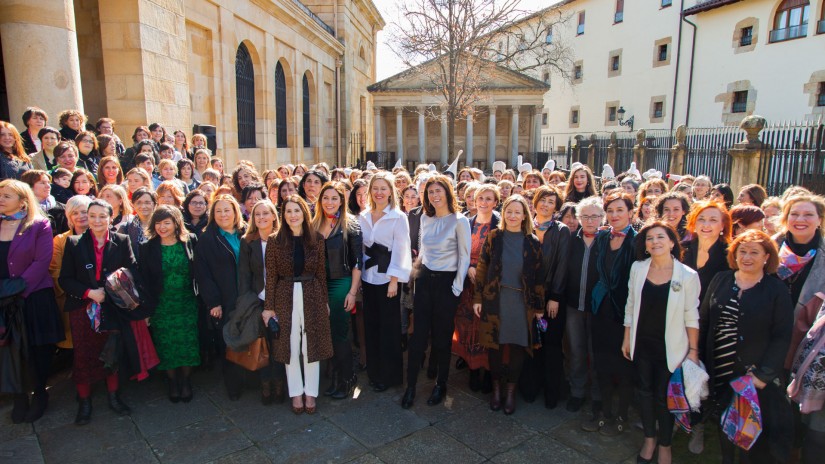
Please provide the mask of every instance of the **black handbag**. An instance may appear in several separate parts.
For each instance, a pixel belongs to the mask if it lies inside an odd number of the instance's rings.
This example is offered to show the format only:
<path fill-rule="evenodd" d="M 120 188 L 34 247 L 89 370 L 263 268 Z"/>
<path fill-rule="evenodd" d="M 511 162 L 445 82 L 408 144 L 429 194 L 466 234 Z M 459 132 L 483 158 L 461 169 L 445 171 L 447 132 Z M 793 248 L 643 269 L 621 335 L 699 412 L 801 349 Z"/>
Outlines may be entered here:
<path fill-rule="evenodd" d="M 11 322 L 13 317 L 5 308 L 13 306 L 17 304 L 16 299 L 26 289 L 26 284 L 25 279 L 19 278 L 0 279 L 0 309 L 0 326 L 0 346 L 8 346 L 11 344 L 13 331 Z"/>

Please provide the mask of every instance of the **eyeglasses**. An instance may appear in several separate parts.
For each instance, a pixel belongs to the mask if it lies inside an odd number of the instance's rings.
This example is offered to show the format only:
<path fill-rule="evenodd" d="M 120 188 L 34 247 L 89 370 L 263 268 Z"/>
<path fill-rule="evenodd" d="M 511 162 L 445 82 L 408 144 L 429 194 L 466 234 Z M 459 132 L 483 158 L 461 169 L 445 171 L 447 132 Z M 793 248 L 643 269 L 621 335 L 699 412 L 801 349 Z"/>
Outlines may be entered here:
<path fill-rule="evenodd" d="M 591 216 L 584 215 L 580 216 L 580 221 L 597 221 L 599 220 L 604 216 L 600 215 L 593 215 Z"/>
<path fill-rule="evenodd" d="M 205 202 L 193 201 L 189 203 L 191 204 L 189 205 L 194 206 L 205 206 L 208 204 Z"/>
<path fill-rule="evenodd" d="M 82 138 L 81 143 L 92 143 L 94 142 L 90 139 L 83 139 Z"/>

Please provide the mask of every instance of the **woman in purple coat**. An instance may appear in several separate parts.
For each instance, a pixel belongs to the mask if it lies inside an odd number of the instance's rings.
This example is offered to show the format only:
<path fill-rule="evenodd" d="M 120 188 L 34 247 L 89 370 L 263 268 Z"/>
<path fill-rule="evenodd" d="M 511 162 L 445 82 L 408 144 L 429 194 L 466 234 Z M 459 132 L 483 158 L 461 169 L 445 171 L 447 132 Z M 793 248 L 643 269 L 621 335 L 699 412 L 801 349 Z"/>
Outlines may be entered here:
<path fill-rule="evenodd" d="M 48 398 L 46 387 L 54 344 L 64 339 L 63 327 L 55 297 L 49 267 L 53 250 L 52 233 L 49 221 L 41 215 L 37 200 L 28 185 L 16 180 L 8 179 L 0 182 L 0 280 L 4 283 L 20 277 L 25 283 L 25 289 L 13 299 L 3 299 L 3 314 L 10 337 L 10 344 L 0 347 L 0 392 L 14 394 L 12 417 L 13 423 L 33 422 L 42 416 L 47 406 Z M 34 394 L 30 404 L 28 394 L 32 390 Z"/>

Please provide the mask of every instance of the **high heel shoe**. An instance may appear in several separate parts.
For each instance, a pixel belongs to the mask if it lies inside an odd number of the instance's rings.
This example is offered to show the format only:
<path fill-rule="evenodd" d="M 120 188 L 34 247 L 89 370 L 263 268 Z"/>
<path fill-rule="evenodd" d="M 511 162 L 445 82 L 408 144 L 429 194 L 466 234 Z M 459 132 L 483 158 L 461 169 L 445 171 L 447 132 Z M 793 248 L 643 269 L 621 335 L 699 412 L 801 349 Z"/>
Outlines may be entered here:
<path fill-rule="evenodd" d="M 180 386 L 176 377 L 168 378 L 168 397 L 171 403 L 178 403 L 181 399 Z"/>
<path fill-rule="evenodd" d="M 311 406 L 305 404 L 307 403 L 305 401 L 304 411 L 309 415 L 315 414 L 317 410 L 317 403 Z M 317 399 L 313 398 L 314 402 Z"/>
<path fill-rule="evenodd" d="M 181 381 L 182 385 L 180 391 L 181 396 L 180 398 L 183 403 L 188 403 L 192 401 L 193 397 L 193 392 L 189 377 L 186 377 Z"/>

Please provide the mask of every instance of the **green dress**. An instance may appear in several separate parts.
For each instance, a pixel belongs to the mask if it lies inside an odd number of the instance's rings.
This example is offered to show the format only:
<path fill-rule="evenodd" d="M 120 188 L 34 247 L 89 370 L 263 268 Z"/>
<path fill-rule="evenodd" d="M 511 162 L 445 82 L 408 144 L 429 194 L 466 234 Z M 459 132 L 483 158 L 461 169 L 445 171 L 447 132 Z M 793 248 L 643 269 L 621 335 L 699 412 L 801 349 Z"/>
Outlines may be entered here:
<path fill-rule="evenodd" d="M 161 246 L 162 255 L 163 287 L 155 313 L 150 320 L 155 347 L 160 359 L 159 370 L 168 370 L 188 366 L 195 366 L 200 363 L 197 321 L 198 317 L 198 307 L 193 288 L 189 262 L 183 246 L 179 243 L 171 246 Z"/>

